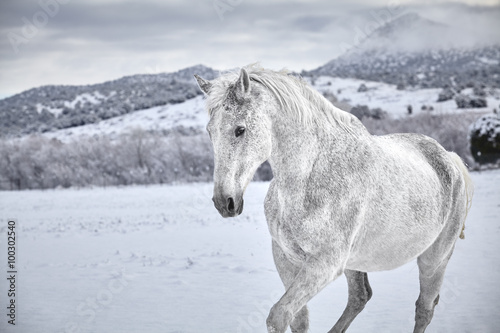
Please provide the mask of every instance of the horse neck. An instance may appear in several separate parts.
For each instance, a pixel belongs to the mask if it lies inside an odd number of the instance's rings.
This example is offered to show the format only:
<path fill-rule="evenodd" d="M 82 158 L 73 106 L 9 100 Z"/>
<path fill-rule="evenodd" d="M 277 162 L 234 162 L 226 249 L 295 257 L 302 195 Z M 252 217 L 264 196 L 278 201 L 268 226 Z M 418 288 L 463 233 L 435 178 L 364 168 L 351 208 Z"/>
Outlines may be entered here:
<path fill-rule="evenodd" d="M 321 126 L 316 124 L 306 126 L 299 121 L 287 117 L 284 112 L 276 112 L 272 120 L 272 147 L 271 156 L 269 160 L 275 178 L 279 180 L 290 180 L 295 183 L 309 178 L 315 163 L 323 153 L 327 150 L 329 155 L 333 155 L 341 157 L 346 149 L 351 149 L 354 144 L 354 137 L 339 127 L 334 125 Z"/>

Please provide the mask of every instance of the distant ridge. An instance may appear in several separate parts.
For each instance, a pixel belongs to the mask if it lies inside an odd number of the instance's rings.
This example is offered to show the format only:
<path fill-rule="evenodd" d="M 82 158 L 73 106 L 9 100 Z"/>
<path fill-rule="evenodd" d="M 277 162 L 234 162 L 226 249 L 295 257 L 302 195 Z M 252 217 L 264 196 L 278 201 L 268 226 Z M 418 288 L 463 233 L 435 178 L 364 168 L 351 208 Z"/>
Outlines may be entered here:
<path fill-rule="evenodd" d="M 482 85 L 494 88 L 500 88 L 500 46 L 491 46 L 478 49 L 463 49 L 433 50 L 418 52 L 389 52 L 382 50 L 373 50 L 369 52 L 351 54 L 339 57 L 314 70 L 300 73 L 304 76 L 323 76 L 346 77 L 372 81 L 376 81 L 399 85 L 402 89 L 410 87 L 415 88 L 443 88 L 451 86 L 464 87 L 471 87 L 475 85 Z"/>
<path fill-rule="evenodd" d="M 362 51 L 367 51 L 371 49 L 381 49 L 397 51 L 420 51 L 426 49 L 437 48 L 441 48 L 453 32 L 451 28 L 444 24 L 433 21 L 422 17 L 415 13 L 407 13 L 389 22 L 375 30 L 367 38 L 361 46 Z"/>

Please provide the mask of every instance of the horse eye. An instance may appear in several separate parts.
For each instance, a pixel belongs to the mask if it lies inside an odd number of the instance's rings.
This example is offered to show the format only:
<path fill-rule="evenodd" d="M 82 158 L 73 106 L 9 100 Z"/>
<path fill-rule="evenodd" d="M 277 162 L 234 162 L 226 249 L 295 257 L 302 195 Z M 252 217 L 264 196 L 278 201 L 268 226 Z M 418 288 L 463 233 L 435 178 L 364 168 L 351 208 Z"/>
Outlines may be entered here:
<path fill-rule="evenodd" d="M 245 131 L 245 128 L 241 126 L 238 126 L 235 131 L 235 136 L 238 137 L 242 135 Z"/>

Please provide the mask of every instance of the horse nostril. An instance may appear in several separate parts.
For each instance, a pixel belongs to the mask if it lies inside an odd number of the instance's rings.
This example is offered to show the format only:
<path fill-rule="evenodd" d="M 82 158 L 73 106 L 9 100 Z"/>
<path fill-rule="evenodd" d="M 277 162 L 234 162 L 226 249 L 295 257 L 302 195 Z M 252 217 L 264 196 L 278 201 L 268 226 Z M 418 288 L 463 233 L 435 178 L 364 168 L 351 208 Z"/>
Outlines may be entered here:
<path fill-rule="evenodd" d="M 234 201 L 232 197 L 231 197 L 226 201 L 228 201 L 228 205 L 227 208 L 229 212 L 233 212 L 234 210 Z"/>

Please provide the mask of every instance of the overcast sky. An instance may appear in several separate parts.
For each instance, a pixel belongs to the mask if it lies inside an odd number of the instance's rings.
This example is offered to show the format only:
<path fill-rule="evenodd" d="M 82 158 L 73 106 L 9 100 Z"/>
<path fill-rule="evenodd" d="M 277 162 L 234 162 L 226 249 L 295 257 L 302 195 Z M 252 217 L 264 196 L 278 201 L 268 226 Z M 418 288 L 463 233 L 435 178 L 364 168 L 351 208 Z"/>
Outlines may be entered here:
<path fill-rule="evenodd" d="M 114 0 L 0 0 L 0 99 L 33 87 L 48 84 L 91 84 L 139 73 L 169 72 L 198 64 L 202 64 L 218 69 L 227 69 L 259 61 L 266 67 L 279 69 L 285 67 L 296 71 L 315 68 L 338 56 L 341 51 L 339 43 L 352 41 L 358 27 L 371 18 L 367 16 L 371 11 L 395 9 L 393 0 L 330 1 L 326 0 L 293 1 L 275 0 L 171 0 L 167 1 L 135 0 L 124 1 Z M 500 0 L 461 1 L 475 5 L 499 6 Z M 419 1 L 419 3 L 444 3 L 445 1 Z M 401 0 L 400 4 L 407 5 L 409 1 Z"/>

